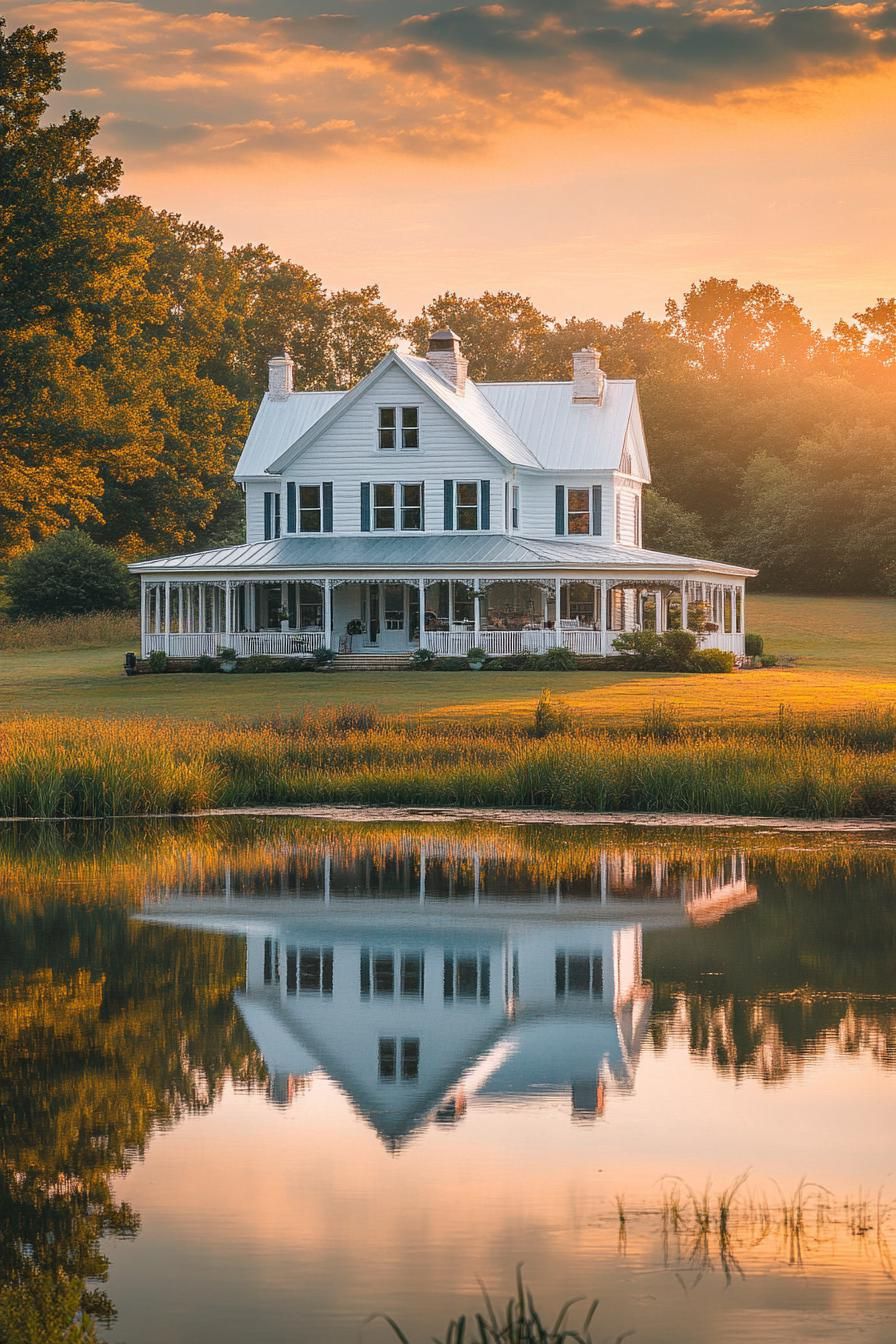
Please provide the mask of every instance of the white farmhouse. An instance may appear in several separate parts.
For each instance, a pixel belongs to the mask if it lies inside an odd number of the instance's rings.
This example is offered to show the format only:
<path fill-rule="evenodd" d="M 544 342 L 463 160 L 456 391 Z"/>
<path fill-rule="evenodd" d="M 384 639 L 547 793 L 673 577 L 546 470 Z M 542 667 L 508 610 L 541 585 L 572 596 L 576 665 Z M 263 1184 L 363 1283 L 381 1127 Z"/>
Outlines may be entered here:
<path fill-rule="evenodd" d="M 474 383 L 455 333 L 444 329 L 433 334 L 425 358 L 392 351 L 348 392 L 295 392 L 292 360 L 286 355 L 269 360 L 269 384 L 235 471 L 246 500 L 246 544 L 134 564 L 142 580 L 142 654 L 161 649 L 173 656 L 194 657 L 230 646 L 240 655 L 303 656 L 321 647 L 376 660 L 426 648 L 438 654 L 463 655 L 473 646 L 495 655 L 565 646 L 580 654 L 611 655 L 619 631 L 701 624 L 703 644 L 743 653 L 745 579 L 756 571 L 695 558 L 653 552 L 642 547 L 642 489 L 651 477 L 635 381 L 607 379 L 594 350 L 576 352 L 570 382 Z"/>

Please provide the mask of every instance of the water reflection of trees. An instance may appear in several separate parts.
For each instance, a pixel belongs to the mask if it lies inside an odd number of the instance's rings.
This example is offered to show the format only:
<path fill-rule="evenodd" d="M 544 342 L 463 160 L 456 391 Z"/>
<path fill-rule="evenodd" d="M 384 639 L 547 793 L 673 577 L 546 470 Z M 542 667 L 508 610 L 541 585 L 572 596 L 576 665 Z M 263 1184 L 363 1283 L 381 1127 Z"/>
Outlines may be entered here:
<path fill-rule="evenodd" d="M 660 1049 L 672 1035 L 685 1038 L 692 1053 L 710 1059 L 716 1069 L 737 1076 L 751 1074 L 768 1083 L 780 1082 L 828 1047 L 852 1054 L 866 1053 L 884 1068 L 896 1067 L 896 1003 L 891 970 L 896 961 L 896 906 L 892 876 L 881 876 L 877 855 L 865 873 L 859 856 L 854 856 L 847 869 L 834 863 L 809 885 L 781 876 L 772 863 L 756 861 L 751 870 L 761 897 L 749 911 L 735 912 L 694 939 L 681 930 L 655 931 L 645 946 L 645 974 L 654 982 L 653 1040 Z"/>
<path fill-rule="evenodd" d="M 154 1130 L 174 1124 L 181 1115 L 209 1108 L 229 1075 L 249 1083 L 257 1074 L 257 1059 L 231 999 L 243 971 L 242 949 L 232 940 L 159 928 L 135 928 L 123 907 L 56 897 L 32 914 L 0 904 L 0 1158 L 0 1284 L 45 1292 L 47 1282 L 58 1282 L 60 1294 L 72 1278 L 105 1282 L 107 1266 L 101 1243 L 103 1235 L 134 1236 L 139 1222 L 134 1210 L 114 1197 L 112 1183 L 145 1148 Z M 99 1288 L 85 1297 L 85 1305 L 102 1320 L 112 1315 L 112 1304 Z"/>

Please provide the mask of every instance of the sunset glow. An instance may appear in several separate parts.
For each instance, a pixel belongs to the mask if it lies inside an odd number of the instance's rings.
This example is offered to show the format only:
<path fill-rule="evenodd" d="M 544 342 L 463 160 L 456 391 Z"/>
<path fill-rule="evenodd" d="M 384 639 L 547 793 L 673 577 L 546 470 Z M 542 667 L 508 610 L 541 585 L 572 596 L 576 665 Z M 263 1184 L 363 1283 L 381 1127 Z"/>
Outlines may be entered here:
<path fill-rule="evenodd" d="M 177 12 L 174 5 L 90 0 L 53 1 L 12 7 L 9 21 L 56 28 L 69 65 L 60 105 L 102 116 L 101 146 L 125 159 L 124 186 L 155 206 L 218 225 L 228 242 L 263 241 L 312 269 L 331 287 L 379 282 L 385 299 L 407 317 L 440 290 L 519 289 L 554 316 L 593 313 L 612 321 L 637 308 L 659 315 L 664 300 L 708 273 L 769 280 L 789 291 L 826 328 L 891 285 L 895 187 L 887 165 L 894 110 L 896 35 L 892 10 L 880 5 L 675 4 L 557 3 L 420 8 L 415 0 L 355 0 L 336 14 L 303 3 L 230 4 L 226 10 Z"/>

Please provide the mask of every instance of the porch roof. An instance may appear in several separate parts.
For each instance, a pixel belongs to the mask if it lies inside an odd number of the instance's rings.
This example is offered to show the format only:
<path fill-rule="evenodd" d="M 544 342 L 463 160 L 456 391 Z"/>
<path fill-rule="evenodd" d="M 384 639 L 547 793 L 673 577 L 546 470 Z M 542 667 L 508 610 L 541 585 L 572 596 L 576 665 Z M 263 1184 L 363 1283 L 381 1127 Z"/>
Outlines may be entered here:
<path fill-rule="evenodd" d="M 223 576 L 231 575 L 259 576 L 286 571 L 347 574 L 352 572 L 381 574 L 385 571 L 446 572 L 495 570 L 522 571 L 573 571 L 646 574 L 691 572 L 730 577 L 752 577 L 757 571 L 723 563 L 629 547 L 600 544 L 586 540 L 530 538 L 497 534 L 443 534 L 416 536 L 314 536 L 290 537 L 132 563 L 131 572 L 173 579 L 212 571 Z"/>

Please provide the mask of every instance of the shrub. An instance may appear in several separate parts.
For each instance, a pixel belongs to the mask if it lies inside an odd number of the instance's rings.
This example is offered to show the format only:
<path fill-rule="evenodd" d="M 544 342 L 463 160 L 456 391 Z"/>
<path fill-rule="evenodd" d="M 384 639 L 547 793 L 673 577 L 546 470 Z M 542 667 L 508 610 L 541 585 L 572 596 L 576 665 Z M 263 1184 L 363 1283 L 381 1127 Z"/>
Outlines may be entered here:
<path fill-rule="evenodd" d="M 575 655 L 572 650 L 564 647 L 555 647 L 538 656 L 534 664 L 538 670 L 570 671 L 577 669 L 578 663 Z"/>
<path fill-rule="evenodd" d="M 778 660 L 775 654 L 762 654 L 759 659 L 761 667 L 765 668 L 769 668 L 777 665 Z"/>
<path fill-rule="evenodd" d="M 275 670 L 275 661 L 271 656 L 263 654 L 254 654 L 244 659 L 240 665 L 240 670 L 249 673 L 269 673 Z"/>
<path fill-rule="evenodd" d="M 154 650 L 149 654 L 148 665 L 150 673 L 162 673 L 166 672 L 168 659 L 164 650 Z"/>
<path fill-rule="evenodd" d="M 729 652 L 713 648 L 696 650 L 693 654 L 690 661 L 690 670 L 700 673 L 729 673 L 733 671 L 734 665 L 734 655 Z"/>
<path fill-rule="evenodd" d="M 409 661 L 409 665 L 414 668 L 419 669 L 427 669 L 431 668 L 436 660 L 435 655 L 432 650 L 425 648 L 419 648 L 411 654 Z"/>
<path fill-rule="evenodd" d="M 762 636 L 755 633 L 745 633 L 744 646 L 745 655 L 751 657 L 759 657 L 763 654 L 764 648 L 764 642 Z"/>
<path fill-rule="evenodd" d="M 308 672 L 314 670 L 315 664 L 312 658 L 307 657 L 294 657 L 283 659 L 278 669 L 286 673 L 291 673 Z"/>
<path fill-rule="evenodd" d="M 219 661 L 215 658 L 207 654 L 202 654 L 196 661 L 194 666 L 196 671 L 200 673 L 206 673 L 217 672 L 220 670 L 219 665 Z"/>
<path fill-rule="evenodd" d="M 477 663 L 484 664 L 487 660 L 487 655 L 484 649 L 478 646 L 473 646 L 467 652 L 467 660 L 470 665 Z"/>
<path fill-rule="evenodd" d="M 535 708 L 534 714 L 533 735 L 537 737 L 544 737 L 568 730 L 570 722 L 570 713 L 567 705 L 561 700 L 554 700 L 552 693 L 549 688 L 543 688 Z"/>
<path fill-rule="evenodd" d="M 525 652 L 518 653 L 489 658 L 486 664 L 486 670 L 503 670 L 510 671 L 533 670 L 537 665 L 537 657 L 531 653 Z"/>
<path fill-rule="evenodd" d="M 333 663 L 335 655 L 332 649 L 328 646 L 321 646 L 314 649 L 312 655 L 312 661 L 314 666 L 319 669 L 327 667 Z"/>
<path fill-rule="evenodd" d="M 678 629 L 667 631 L 659 635 L 652 631 L 638 631 L 622 633 L 613 641 L 614 647 L 620 655 L 623 666 L 642 671 L 694 671 L 693 659 L 697 648 L 697 636 L 690 631 Z"/>
<path fill-rule="evenodd" d="M 133 584 L 126 568 L 113 552 L 95 543 L 84 533 L 73 529 L 58 533 L 10 563 L 6 580 L 6 591 L 11 603 L 12 614 L 17 617 L 36 617 L 74 615 L 105 611 L 120 611 L 134 607 Z"/>
<path fill-rule="evenodd" d="M 443 656 L 434 658 L 432 666 L 433 670 L 442 671 L 469 671 L 469 665 L 466 658 L 447 656 Z"/>

